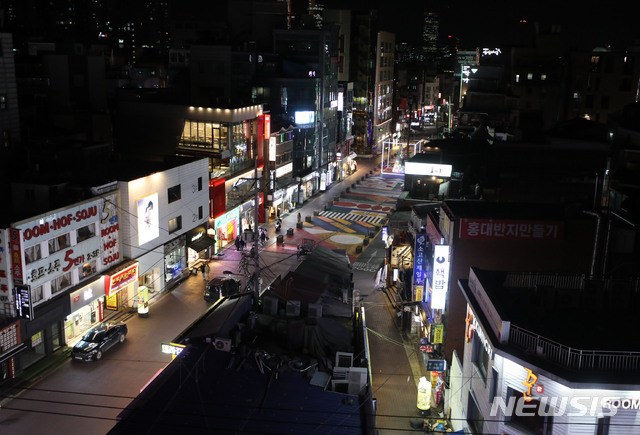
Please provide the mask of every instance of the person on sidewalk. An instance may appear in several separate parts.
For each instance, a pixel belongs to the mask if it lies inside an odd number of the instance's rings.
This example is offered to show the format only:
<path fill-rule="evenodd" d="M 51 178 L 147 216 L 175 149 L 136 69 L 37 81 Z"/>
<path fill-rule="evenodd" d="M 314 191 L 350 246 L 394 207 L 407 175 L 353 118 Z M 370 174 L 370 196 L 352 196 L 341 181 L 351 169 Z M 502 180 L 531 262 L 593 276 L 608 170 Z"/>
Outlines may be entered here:
<path fill-rule="evenodd" d="M 205 273 L 205 263 L 202 263 L 200 266 L 200 270 L 202 274 L 203 279 L 206 280 Z"/>
<path fill-rule="evenodd" d="M 209 280 L 210 276 L 210 267 L 208 263 L 205 263 L 205 276 L 206 274 L 205 280 Z"/>
<path fill-rule="evenodd" d="M 239 251 L 240 251 L 241 240 L 240 235 L 237 235 L 236 239 L 235 237 L 235 242 L 236 250 Z"/>
<path fill-rule="evenodd" d="M 300 223 L 302 222 L 302 219 L 300 211 L 297 215 L 297 222 Z"/>

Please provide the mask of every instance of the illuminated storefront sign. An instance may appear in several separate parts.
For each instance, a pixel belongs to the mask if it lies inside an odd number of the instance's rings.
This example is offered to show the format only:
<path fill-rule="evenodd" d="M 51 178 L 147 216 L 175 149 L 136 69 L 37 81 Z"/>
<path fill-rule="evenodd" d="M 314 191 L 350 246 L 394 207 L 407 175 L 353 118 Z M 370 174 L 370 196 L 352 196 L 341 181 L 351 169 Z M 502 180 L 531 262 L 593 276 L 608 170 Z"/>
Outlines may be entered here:
<path fill-rule="evenodd" d="M 498 55 L 502 54 L 502 52 L 500 48 L 482 48 L 482 55 L 485 56 L 494 55 Z"/>
<path fill-rule="evenodd" d="M 526 372 L 527 370 L 527 375 L 526 380 L 521 383 L 527 388 L 523 393 L 524 399 L 528 402 L 532 400 L 531 396 L 532 390 L 538 378 L 530 369 L 525 368 Z"/>
<path fill-rule="evenodd" d="M 108 297 L 114 295 L 128 285 L 134 282 L 138 279 L 138 262 L 117 273 L 111 276 L 107 276 L 106 283 L 106 290 L 105 292 Z"/>
<path fill-rule="evenodd" d="M 446 360 L 434 360 L 432 359 L 427 361 L 426 368 L 427 371 L 443 372 L 446 371 L 446 367 L 447 365 Z"/>
<path fill-rule="evenodd" d="M 292 172 L 293 168 L 293 163 L 291 162 L 275 169 L 275 176 L 278 178 L 291 172 Z"/>
<path fill-rule="evenodd" d="M 512 240 L 516 239 L 525 240 L 529 239 L 542 240 L 561 240 L 563 236 L 564 225 L 563 222 L 530 221 L 486 219 L 477 219 L 461 218 L 460 223 L 459 238 L 472 239 L 497 239 Z"/>
<path fill-rule="evenodd" d="M 441 325 L 435 325 L 433 326 L 434 330 L 433 335 L 433 343 L 435 344 L 439 344 L 443 342 L 443 339 L 444 325 L 439 324 Z"/>
<path fill-rule="evenodd" d="M 473 316 L 472 325 L 473 329 L 473 333 L 476 334 L 486 351 L 490 361 L 493 357 L 493 350 L 488 340 L 485 335 L 483 330 L 480 326 L 475 316 Z"/>
<path fill-rule="evenodd" d="M 270 137 L 269 140 L 269 161 L 275 162 L 276 160 L 276 137 Z"/>
<path fill-rule="evenodd" d="M 425 234 L 417 234 L 415 239 L 414 258 L 414 270 L 413 281 L 415 301 L 423 301 L 426 272 L 425 268 L 426 264 L 426 249 L 427 239 Z"/>
<path fill-rule="evenodd" d="M 450 258 L 448 245 L 435 245 L 434 248 L 433 273 L 431 304 L 431 309 L 444 309 L 446 304 L 446 297 L 448 289 L 449 281 Z"/>
<path fill-rule="evenodd" d="M 450 177 L 452 172 L 452 165 L 448 165 L 429 163 L 420 163 L 407 161 L 405 164 L 405 175 L 420 175 L 427 176 L 446 177 Z"/>
<path fill-rule="evenodd" d="M 172 359 L 173 359 L 183 351 L 185 347 L 185 345 L 173 343 L 168 344 L 162 343 L 161 345 L 161 349 L 162 353 L 168 354 L 172 355 Z"/>

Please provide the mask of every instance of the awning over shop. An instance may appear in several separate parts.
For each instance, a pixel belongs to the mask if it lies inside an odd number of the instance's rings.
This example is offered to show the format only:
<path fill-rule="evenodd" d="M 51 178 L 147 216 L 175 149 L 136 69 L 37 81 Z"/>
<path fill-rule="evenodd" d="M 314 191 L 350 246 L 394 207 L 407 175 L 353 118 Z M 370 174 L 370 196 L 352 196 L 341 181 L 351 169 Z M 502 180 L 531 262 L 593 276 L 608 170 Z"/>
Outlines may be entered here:
<path fill-rule="evenodd" d="M 27 350 L 27 346 L 25 343 L 21 343 L 16 346 L 15 346 L 6 352 L 0 355 L 0 363 L 2 363 L 9 359 L 14 357 L 23 351 Z"/>
<path fill-rule="evenodd" d="M 188 245 L 189 248 L 192 249 L 197 252 L 200 252 L 204 250 L 215 243 L 215 239 L 205 234 L 204 235 L 196 240 L 189 244 Z"/>

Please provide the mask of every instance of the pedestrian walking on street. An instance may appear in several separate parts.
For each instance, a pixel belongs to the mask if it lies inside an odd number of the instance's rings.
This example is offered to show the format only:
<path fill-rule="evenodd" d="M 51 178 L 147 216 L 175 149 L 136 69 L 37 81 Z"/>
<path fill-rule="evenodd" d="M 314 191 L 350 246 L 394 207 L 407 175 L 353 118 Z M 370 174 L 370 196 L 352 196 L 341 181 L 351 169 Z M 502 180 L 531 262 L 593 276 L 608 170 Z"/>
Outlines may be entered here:
<path fill-rule="evenodd" d="M 302 222 L 302 218 L 300 212 L 297 215 L 297 219 L 298 223 L 301 223 Z"/>
<path fill-rule="evenodd" d="M 241 246 L 241 242 L 240 235 L 237 235 L 235 242 L 236 250 L 239 251 Z"/>
<path fill-rule="evenodd" d="M 243 251 L 246 244 L 246 242 L 241 238 L 239 243 L 240 245 L 240 250 Z"/>
<path fill-rule="evenodd" d="M 210 267 L 208 263 L 205 263 L 205 272 L 206 276 L 205 279 L 208 280 L 210 276 Z"/>
<path fill-rule="evenodd" d="M 205 274 L 205 263 L 202 263 L 200 266 L 200 270 L 202 274 L 203 279 L 206 279 Z"/>

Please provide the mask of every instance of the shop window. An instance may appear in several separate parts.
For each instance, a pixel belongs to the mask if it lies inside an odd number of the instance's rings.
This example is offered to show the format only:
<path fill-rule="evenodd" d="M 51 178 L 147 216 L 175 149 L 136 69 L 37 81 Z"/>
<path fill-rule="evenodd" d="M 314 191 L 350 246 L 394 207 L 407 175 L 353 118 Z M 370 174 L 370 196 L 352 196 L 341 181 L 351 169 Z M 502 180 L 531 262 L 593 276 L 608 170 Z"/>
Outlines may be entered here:
<path fill-rule="evenodd" d="M 68 272 L 56 278 L 51 281 L 51 293 L 53 294 L 57 293 L 71 285 L 71 272 Z"/>
<path fill-rule="evenodd" d="M 475 333 L 473 339 L 472 358 L 472 362 L 476 368 L 481 377 L 486 384 L 489 359 L 489 356 L 482 342 Z"/>
<path fill-rule="evenodd" d="M 469 392 L 467 410 L 467 422 L 469 426 L 473 433 L 478 434 L 482 434 L 483 424 L 483 416 L 480 411 L 479 406 L 471 392 Z"/>
<path fill-rule="evenodd" d="M 25 264 L 29 264 L 38 260 L 42 258 L 41 249 L 40 243 L 36 245 L 26 248 L 25 249 Z"/>
<path fill-rule="evenodd" d="M 95 236 L 95 223 L 92 223 L 84 227 L 77 229 L 77 243 L 79 243 Z"/>
<path fill-rule="evenodd" d="M 92 262 L 85 263 L 82 267 L 82 269 L 81 274 L 83 278 L 92 275 L 96 273 L 96 261 L 92 261 Z"/>
<path fill-rule="evenodd" d="M 181 229 L 182 228 L 181 215 L 177 217 L 169 220 L 168 229 L 169 229 L 169 233 L 173 233 Z"/>
<path fill-rule="evenodd" d="M 505 420 L 506 424 L 512 426 L 516 429 L 529 433 L 543 435 L 551 435 L 553 432 L 553 420 L 551 409 L 542 409 L 542 414 L 540 411 L 540 401 L 535 398 L 527 402 L 526 408 L 527 412 L 523 413 L 514 412 L 505 416 Z M 511 400 L 524 400 L 522 392 L 517 391 L 509 387 L 507 390 L 507 404 Z"/>
<path fill-rule="evenodd" d="M 49 240 L 48 242 L 49 252 L 49 256 L 51 254 L 70 247 L 70 233 L 64 234 Z"/>
<path fill-rule="evenodd" d="M 168 203 L 171 203 L 177 201 L 181 199 L 181 188 L 180 184 L 172 187 L 171 186 L 168 190 Z"/>
<path fill-rule="evenodd" d="M 38 302 L 43 300 L 43 287 L 41 284 L 40 286 L 34 287 L 31 288 L 32 297 L 32 301 L 34 304 Z"/>
<path fill-rule="evenodd" d="M 595 435 L 609 435 L 610 418 L 611 417 L 607 416 L 606 417 L 602 417 L 597 419 L 597 422 L 596 431 Z"/>

